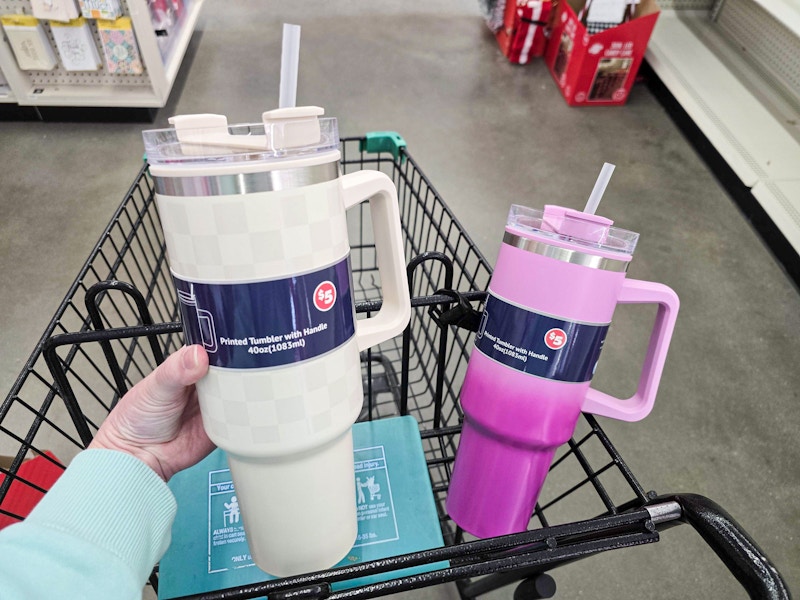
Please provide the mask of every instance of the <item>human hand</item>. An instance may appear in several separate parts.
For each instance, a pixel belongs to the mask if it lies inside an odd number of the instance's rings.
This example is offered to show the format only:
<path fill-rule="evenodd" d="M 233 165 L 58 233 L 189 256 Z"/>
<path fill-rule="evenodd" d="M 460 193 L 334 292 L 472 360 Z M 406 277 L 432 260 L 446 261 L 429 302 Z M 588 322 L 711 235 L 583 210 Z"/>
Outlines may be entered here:
<path fill-rule="evenodd" d="M 116 450 L 129 453 L 146 463 L 166 482 L 177 472 L 194 465 L 210 453 L 215 447 L 203 429 L 195 385 L 208 371 L 208 356 L 202 347 L 195 345 L 182 348 L 170 356 L 148 376 L 133 387 L 118 403 L 103 423 L 88 447 Z"/>

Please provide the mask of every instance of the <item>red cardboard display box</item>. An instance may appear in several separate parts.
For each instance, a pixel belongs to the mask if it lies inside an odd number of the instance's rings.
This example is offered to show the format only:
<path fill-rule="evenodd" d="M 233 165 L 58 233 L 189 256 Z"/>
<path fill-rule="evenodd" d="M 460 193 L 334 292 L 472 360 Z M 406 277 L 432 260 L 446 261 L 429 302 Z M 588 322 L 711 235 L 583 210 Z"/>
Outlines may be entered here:
<path fill-rule="evenodd" d="M 572 106 L 606 106 L 623 105 L 626 101 L 644 55 L 659 13 L 655 0 L 642 0 L 637 7 L 632 20 L 592 35 L 575 15 L 582 8 L 568 2 L 560 2 L 553 26 L 546 54 L 546 62 L 567 103 Z"/>
<path fill-rule="evenodd" d="M 49 490 L 64 470 L 60 463 L 53 453 L 46 451 L 45 456 L 39 455 L 22 463 L 17 472 L 17 477 L 13 479 L 3 500 L 0 504 L 0 529 L 17 522 L 28 515 L 43 496 L 45 491 Z M 2 484 L 14 458 L 1 456 L 0 461 L 0 484 Z"/>
<path fill-rule="evenodd" d="M 546 31 L 553 4 L 552 0 L 506 0 L 504 12 L 503 26 L 494 33 L 503 54 L 514 64 L 526 64 L 534 57 L 544 56 L 547 40 Z"/>

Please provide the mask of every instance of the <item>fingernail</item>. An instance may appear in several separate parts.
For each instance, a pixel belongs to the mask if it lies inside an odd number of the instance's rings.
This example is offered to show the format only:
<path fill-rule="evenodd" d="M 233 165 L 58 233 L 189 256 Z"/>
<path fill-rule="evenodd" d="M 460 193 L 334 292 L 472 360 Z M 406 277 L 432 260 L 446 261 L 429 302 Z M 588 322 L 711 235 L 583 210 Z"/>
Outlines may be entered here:
<path fill-rule="evenodd" d="M 191 345 L 185 353 L 183 361 L 184 363 L 184 367 L 191 370 L 196 368 L 199 365 L 198 356 L 199 347 L 196 345 Z"/>

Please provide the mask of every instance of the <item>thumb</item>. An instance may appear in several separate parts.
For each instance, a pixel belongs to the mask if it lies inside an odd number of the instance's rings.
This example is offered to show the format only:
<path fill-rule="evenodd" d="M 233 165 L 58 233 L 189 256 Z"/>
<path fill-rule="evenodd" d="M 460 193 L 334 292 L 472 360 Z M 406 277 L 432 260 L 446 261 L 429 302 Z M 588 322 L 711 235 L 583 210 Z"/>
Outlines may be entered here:
<path fill-rule="evenodd" d="M 185 346 L 171 355 L 148 377 L 142 383 L 144 388 L 142 392 L 150 401 L 159 404 L 171 404 L 184 392 L 185 388 L 193 385 L 203 377 L 208 371 L 208 357 L 205 350 L 199 345 Z"/>

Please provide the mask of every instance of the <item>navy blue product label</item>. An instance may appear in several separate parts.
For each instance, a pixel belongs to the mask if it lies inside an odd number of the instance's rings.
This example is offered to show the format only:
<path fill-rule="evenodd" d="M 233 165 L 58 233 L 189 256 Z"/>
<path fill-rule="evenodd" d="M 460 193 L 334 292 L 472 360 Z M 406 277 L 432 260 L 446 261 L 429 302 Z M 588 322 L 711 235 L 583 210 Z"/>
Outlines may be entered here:
<path fill-rule="evenodd" d="M 476 337 L 476 349 L 496 361 L 522 372 L 544 378 L 567 382 L 582 382 L 591 381 L 609 326 L 578 323 L 540 314 L 507 302 L 489 293 L 480 327 Z"/>
<path fill-rule="evenodd" d="M 355 318 L 351 292 L 349 257 L 335 265 L 312 273 L 276 280 L 250 283 L 220 284 L 193 283 L 174 276 L 187 344 L 202 344 L 207 350 L 211 365 L 230 368 L 260 368 L 286 365 L 316 357 L 337 348 L 355 335 Z"/>

